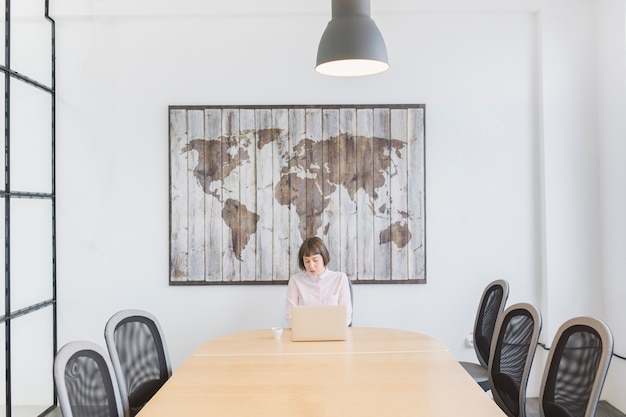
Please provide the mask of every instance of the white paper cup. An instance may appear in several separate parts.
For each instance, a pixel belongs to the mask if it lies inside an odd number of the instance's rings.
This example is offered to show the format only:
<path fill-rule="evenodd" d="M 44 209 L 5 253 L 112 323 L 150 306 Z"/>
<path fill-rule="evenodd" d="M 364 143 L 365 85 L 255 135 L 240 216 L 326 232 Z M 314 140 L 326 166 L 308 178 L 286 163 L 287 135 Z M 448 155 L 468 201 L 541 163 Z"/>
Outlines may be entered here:
<path fill-rule="evenodd" d="M 283 331 L 284 330 L 280 327 L 274 327 L 270 330 L 272 330 L 273 338 L 276 339 L 281 339 Z"/>

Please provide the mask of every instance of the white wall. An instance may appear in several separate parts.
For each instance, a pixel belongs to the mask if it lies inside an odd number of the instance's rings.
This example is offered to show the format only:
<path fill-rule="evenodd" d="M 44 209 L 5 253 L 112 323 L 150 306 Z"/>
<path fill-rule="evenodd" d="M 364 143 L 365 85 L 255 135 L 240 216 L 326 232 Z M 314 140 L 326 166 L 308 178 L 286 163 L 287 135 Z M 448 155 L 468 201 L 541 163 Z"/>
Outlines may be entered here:
<path fill-rule="evenodd" d="M 130 307 L 151 310 L 162 322 L 175 368 L 203 341 L 231 332 L 283 324 L 285 286 L 240 286 L 168 287 L 168 105 L 426 103 L 427 285 L 355 285 L 355 325 L 394 327 L 428 333 L 442 340 L 460 360 L 472 360 L 474 353 L 462 345 L 472 326 L 477 303 L 485 284 L 500 277 L 511 282 L 510 304 L 525 301 L 537 304 L 544 315 L 544 341 L 549 344 L 560 322 L 575 315 L 591 314 L 603 317 L 616 329 L 623 309 L 618 295 L 603 285 L 603 267 L 609 284 L 623 290 L 619 279 L 626 267 L 620 252 L 605 253 L 600 248 L 624 243 L 622 211 L 603 204 L 624 204 L 623 169 L 623 125 L 614 114 L 604 129 L 598 129 L 599 111 L 624 98 L 597 97 L 596 71 L 602 72 L 607 94 L 624 80 L 624 66 L 609 75 L 595 65 L 597 57 L 605 59 L 625 45 L 623 36 L 600 55 L 596 47 L 596 2 L 589 0 L 536 0 L 372 1 L 373 15 L 387 43 L 391 69 L 382 75 L 355 79 L 336 79 L 316 74 L 313 69 L 317 43 L 330 15 L 330 2 L 258 1 L 144 1 L 56 0 L 51 8 L 57 22 L 57 190 L 59 343 L 84 338 L 102 343 L 104 322 L 117 310 Z M 604 391 L 613 404 L 619 404 L 619 389 L 626 381 L 626 371 L 621 363 Z M 535 395 L 542 356 L 540 352 L 530 395 Z M 613 10 L 621 0 L 602 0 L 603 8 Z M 600 181 L 616 171 L 622 180 Z M 626 353 L 622 334 L 616 349 Z"/>
<path fill-rule="evenodd" d="M 602 239 L 601 243 L 602 265 L 602 276 L 604 283 L 605 318 L 611 323 L 614 336 L 616 352 L 625 357 L 626 345 L 626 328 L 623 324 L 626 294 L 626 285 L 624 285 L 624 274 L 626 270 L 626 216 L 626 159 L 626 90 L 626 49 L 623 44 L 626 33 L 626 1 L 604 0 L 598 2 L 598 12 L 596 17 L 598 34 L 597 43 L 597 58 L 599 100 L 597 108 L 598 120 L 600 168 L 601 181 L 600 194 L 602 205 L 601 221 Z M 626 398 L 623 394 L 626 383 L 626 361 L 613 359 L 604 393 L 616 407 L 626 411 Z"/>

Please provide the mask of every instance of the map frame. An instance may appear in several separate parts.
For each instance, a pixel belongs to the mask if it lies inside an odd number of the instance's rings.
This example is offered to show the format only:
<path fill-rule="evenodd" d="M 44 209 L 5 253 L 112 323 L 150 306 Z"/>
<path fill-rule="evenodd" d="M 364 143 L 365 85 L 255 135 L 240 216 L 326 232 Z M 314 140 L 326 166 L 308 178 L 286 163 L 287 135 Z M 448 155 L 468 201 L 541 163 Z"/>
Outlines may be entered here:
<path fill-rule="evenodd" d="M 264 284 L 286 284 L 290 276 L 299 271 L 297 259 L 298 248 L 305 237 L 316 235 L 324 240 L 332 257 L 328 269 L 343 271 L 355 284 L 426 284 L 425 161 L 425 104 L 368 104 L 364 105 L 279 105 L 169 106 L 169 285 Z"/>

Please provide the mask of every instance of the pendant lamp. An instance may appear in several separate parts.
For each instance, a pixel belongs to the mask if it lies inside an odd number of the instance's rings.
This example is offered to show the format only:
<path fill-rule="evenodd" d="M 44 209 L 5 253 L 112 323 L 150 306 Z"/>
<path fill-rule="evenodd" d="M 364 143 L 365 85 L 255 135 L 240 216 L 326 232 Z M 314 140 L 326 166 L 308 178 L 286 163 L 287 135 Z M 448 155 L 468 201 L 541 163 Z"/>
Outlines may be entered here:
<path fill-rule="evenodd" d="M 323 34 L 318 47 L 316 71 L 323 74 L 334 76 L 359 76 L 376 74 L 387 70 L 389 67 L 385 42 L 377 26 L 370 16 L 370 0 L 332 0 L 332 19 L 328 24 Z"/>

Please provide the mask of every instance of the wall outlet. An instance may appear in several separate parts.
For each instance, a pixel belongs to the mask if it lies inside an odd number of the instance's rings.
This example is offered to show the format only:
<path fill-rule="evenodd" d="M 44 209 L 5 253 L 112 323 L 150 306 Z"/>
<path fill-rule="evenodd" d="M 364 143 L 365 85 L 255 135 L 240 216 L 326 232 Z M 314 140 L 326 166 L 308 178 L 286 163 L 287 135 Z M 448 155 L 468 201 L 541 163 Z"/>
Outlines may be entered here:
<path fill-rule="evenodd" d="M 465 339 L 465 347 L 468 348 L 474 348 L 474 345 L 473 332 L 470 332 L 466 338 Z"/>

